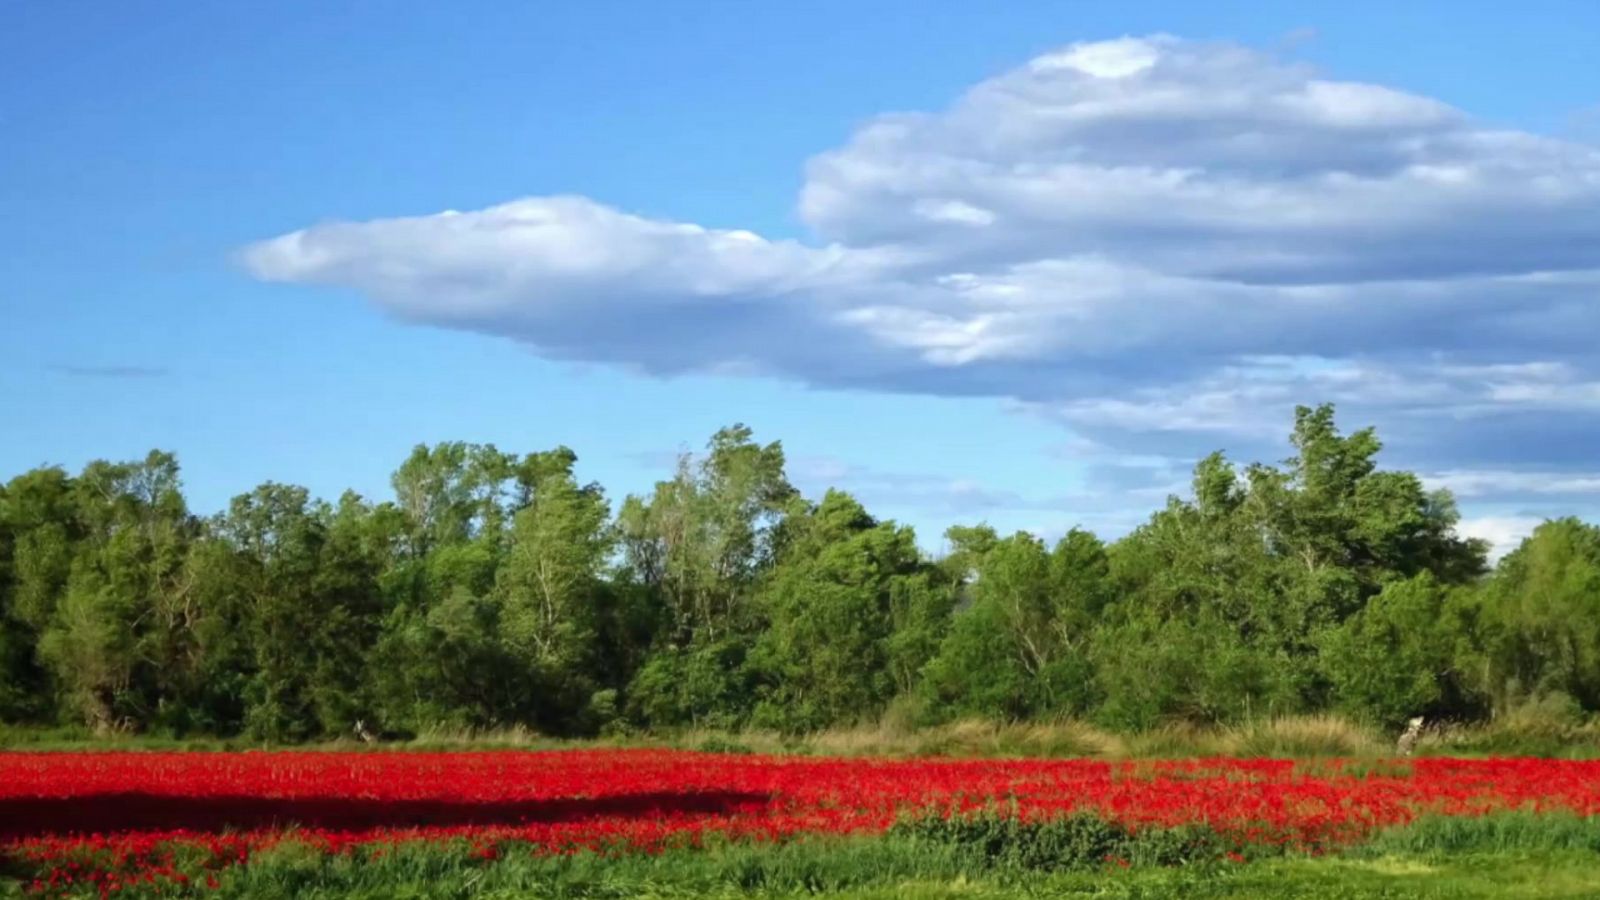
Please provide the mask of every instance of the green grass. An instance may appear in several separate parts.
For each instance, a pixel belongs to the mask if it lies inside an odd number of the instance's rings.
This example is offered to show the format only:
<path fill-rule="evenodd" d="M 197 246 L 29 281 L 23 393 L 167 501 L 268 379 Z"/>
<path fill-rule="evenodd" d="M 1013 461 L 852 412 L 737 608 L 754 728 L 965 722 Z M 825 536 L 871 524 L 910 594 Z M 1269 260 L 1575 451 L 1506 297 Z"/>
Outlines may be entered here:
<path fill-rule="evenodd" d="M 989 897 L 1046 896 L 1239 898 L 1250 897 L 1354 898 L 1407 897 L 1469 898 L 1600 897 L 1600 859 L 1589 851 L 1551 850 L 1523 853 L 1473 853 L 1443 858 L 1396 855 L 1278 859 L 1242 864 L 1047 869 L 976 865 L 961 851 L 890 837 L 873 840 L 810 840 L 777 847 L 727 847 L 612 858 L 584 855 L 554 858 L 517 855 L 486 865 L 463 850 L 444 852 L 434 847 L 396 853 L 372 863 L 284 848 L 228 875 L 216 896 L 226 898 L 290 897 L 376 900 L 389 897 L 689 898 L 694 897 Z"/>
<path fill-rule="evenodd" d="M 1136 834 L 1081 817 L 1046 826 L 1009 826 L 991 818 L 946 828 L 914 821 L 882 837 L 843 838 L 819 836 L 776 845 L 723 842 L 650 854 L 542 856 L 516 845 L 503 845 L 499 859 L 486 860 L 465 843 L 395 845 L 373 859 L 364 852 L 329 856 L 307 845 L 288 842 L 257 854 L 248 865 L 224 871 L 218 890 L 197 893 L 218 898 L 322 898 L 326 900 L 378 900 L 384 898 L 860 897 L 961 898 L 1020 897 L 1187 898 L 1483 898 L 1600 897 L 1600 819 L 1508 813 L 1477 819 L 1429 819 L 1382 833 L 1366 845 L 1322 858 L 1290 853 L 1239 863 L 1224 860 L 1218 842 L 1194 828 Z M 1108 853 L 1134 860 L 1128 869 L 1102 861 Z"/>
<path fill-rule="evenodd" d="M 1600 817 L 1587 817 L 1568 812 L 1535 813 L 1526 811 L 1508 811 L 1480 817 L 1429 816 L 1405 826 L 1383 831 L 1352 852 L 1371 855 L 1404 855 L 1422 858 L 1438 858 L 1466 854 L 1498 855 L 1573 851 L 1591 854 L 1600 861 Z"/>

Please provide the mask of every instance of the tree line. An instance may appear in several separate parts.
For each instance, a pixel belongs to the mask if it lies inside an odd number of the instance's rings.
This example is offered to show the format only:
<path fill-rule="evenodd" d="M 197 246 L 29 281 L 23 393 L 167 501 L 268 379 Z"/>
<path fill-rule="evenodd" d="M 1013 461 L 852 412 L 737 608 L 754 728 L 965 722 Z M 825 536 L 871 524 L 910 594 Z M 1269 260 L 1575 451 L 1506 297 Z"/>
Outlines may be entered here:
<path fill-rule="evenodd" d="M 911 528 L 875 518 L 847 492 L 806 499 L 788 481 L 780 443 L 759 444 L 744 426 L 723 429 L 649 493 L 611 506 L 601 488 L 574 477 L 575 454 L 566 448 L 521 455 L 466 442 L 417 447 L 392 475 L 393 499 L 313 499 L 304 488 L 269 482 L 233 499 L 224 513 L 202 518 L 186 506 L 176 457 L 159 450 L 136 462 L 93 462 L 74 476 L 55 466 L 33 469 L 0 486 L 0 721 L 292 741 L 347 734 L 357 719 L 384 733 L 523 725 L 551 734 L 584 735 L 689 726 L 804 731 L 892 715 L 921 724 L 972 716 L 1011 720 L 1077 717 L 1128 730 L 1174 720 L 1221 724 L 1266 715 L 1333 710 L 1390 727 L 1411 715 L 1480 720 L 1531 702 L 1600 711 L 1600 528 L 1571 519 L 1548 522 L 1490 571 L 1484 542 L 1460 537 L 1452 497 L 1375 463 L 1381 444 L 1371 429 L 1341 434 L 1330 405 L 1296 410 L 1289 461 L 1238 466 L 1216 453 L 1197 463 L 1190 497 L 1172 497 L 1141 526 L 1113 543 L 1076 529 L 1051 545 L 1028 533 L 1002 535 L 986 525 L 950 528 L 942 558 L 921 552 Z"/>

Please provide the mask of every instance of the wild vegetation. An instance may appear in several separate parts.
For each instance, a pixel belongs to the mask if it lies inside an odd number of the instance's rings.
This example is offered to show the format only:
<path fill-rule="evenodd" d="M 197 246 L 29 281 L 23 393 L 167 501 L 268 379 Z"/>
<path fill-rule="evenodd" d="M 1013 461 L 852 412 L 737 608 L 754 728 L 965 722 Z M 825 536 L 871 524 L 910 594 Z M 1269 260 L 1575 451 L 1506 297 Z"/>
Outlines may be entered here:
<path fill-rule="evenodd" d="M 1195 466 L 1191 496 L 1172 498 L 1131 534 L 1110 543 L 1079 529 L 1053 543 L 977 525 L 950 529 L 946 556 L 930 559 L 908 527 L 877 519 L 845 492 L 805 499 L 788 481 L 781 445 L 757 443 L 745 427 L 725 428 L 646 496 L 628 496 L 613 508 L 599 485 L 579 483 L 567 448 L 521 455 L 461 442 L 417 447 L 393 475 L 393 498 L 316 500 L 300 487 L 269 482 L 239 496 L 218 516 L 197 516 L 185 502 L 176 457 L 157 451 L 140 461 L 30 470 L 0 486 L 0 721 L 15 726 L 290 742 L 352 736 L 392 737 L 516 728 L 554 736 L 616 736 L 693 729 L 784 735 L 951 729 L 954 722 L 1080 723 L 1084 734 L 1221 733 L 1286 716 L 1340 715 L 1384 743 L 1413 715 L 1464 727 L 1528 717 L 1575 734 L 1600 696 L 1600 527 L 1573 520 L 1550 521 L 1490 571 L 1483 543 L 1459 536 L 1454 501 L 1409 473 L 1378 468 L 1379 439 L 1370 429 L 1341 434 L 1330 406 L 1297 411 L 1289 461 L 1238 466 L 1216 453 Z"/>

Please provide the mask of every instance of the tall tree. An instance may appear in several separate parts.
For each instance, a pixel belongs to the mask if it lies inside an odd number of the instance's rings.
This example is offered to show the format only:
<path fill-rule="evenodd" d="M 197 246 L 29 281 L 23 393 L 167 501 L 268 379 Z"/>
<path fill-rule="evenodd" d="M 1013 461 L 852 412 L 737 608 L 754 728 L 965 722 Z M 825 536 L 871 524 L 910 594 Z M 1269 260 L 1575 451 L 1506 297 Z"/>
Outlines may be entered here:
<path fill-rule="evenodd" d="M 218 521 L 218 530 L 240 556 L 237 589 L 244 602 L 243 622 L 251 655 L 252 677 L 245 687 L 245 723 L 252 734 L 272 740 L 303 738 L 314 732 L 316 721 L 310 697 L 314 619 L 317 604 L 313 592 L 324 531 L 310 509 L 306 489 L 269 482 L 233 499 L 226 514 Z"/>
<path fill-rule="evenodd" d="M 1600 527 L 1569 518 L 1543 523 L 1521 546 L 1506 556 L 1480 596 L 1482 607 L 1478 614 L 1482 645 L 1479 678 L 1498 709 L 1506 710 L 1520 703 L 1558 693 L 1574 700 L 1586 710 L 1600 710 L 1600 612 Z"/>
<path fill-rule="evenodd" d="M 739 425 L 719 430 L 711 439 L 703 460 L 681 457 L 673 480 L 658 483 L 649 501 L 629 496 L 618 517 L 627 562 L 634 576 L 657 590 L 675 617 L 674 640 L 683 643 L 697 637 L 711 642 L 745 625 L 751 588 L 774 554 L 781 523 L 799 496 L 784 473 L 784 455 L 780 444 L 756 445 L 749 428 Z"/>
<path fill-rule="evenodd" d="M 500 609 L 501 638 L 510 653 L 526 671 L 536 696 L 531 697 L 534 723 L 551 730 L 569 730 L 597 687 L 592 677 L 598 663 L 594 656 L 603 613 L 604 591 L 602 580 L 611 545 L 608 505 L 598 487 L 579 488 L 569 470 L 544 475 L 535 488 L 529 503 L 515 517 L 509 554 L 497 577 L 496 594 Z"/>
<path fill-rule="evenodd" d="M 194 525 L 184 506 L 176 458 L 155 450 L 144 461 L 133 463 L 91 462 L 73 482 L 73 506 L 80 531 L 66 585 L 39 639 L 39 656 L 50 666 L 69 709 L 82 721 L 101 731 L 141 724 L 153 716 L 157 699 L 146 654 L 155 611 L 180 589 L 181 572 Z"/>
<path fill-rule="evenodd" d="M 629 688 L 635 714 L 657 724 L 737 722 L 749 713 L 751 688 L 745 662 L 758 621 L 752 600 L 758 581 L 777 553 L 786 517 L 800 506 L 798 494 L 786 478 L 781 444 L 756 445 L 749 428 L 738 425 L 717 431 L 699 462 L 683 456 L 672 480 L 658 483 L 649 501 L 629 496 L 619 512 L 617 524 L 624 555 L 624 578 L 645 586 L 661 605 L 668 622 Z"/>
<path fill-rule="evenodd" d="M 1038 539 L 1024 532 L 991 543 L 982 532 L 951 536 L 958 547 L 975 553 L 968 606 L 956 614 L 939 652 L 926 669 L 927 687 L 936 705 L 950 712 L 1017 719 L 1039 714 L 1087 712 L 1092 699 L 1089 641 L 1094 624 L 1109 599 L 1108 562 L 1103 545 L 1091 534 L 1074 529 L 1051 551 Z"/>
<path fill-rule="evenodd" d="M 756 643 L 750 662 L 759 680 L 757 723 L 789 730 L 803 730 L 877 716 L 896 692 L 907 685 L 904 669 L 918 662 L 912 641 L 894 641 L 900 630 L 921 627 L 931 608 L 939 606 L 938 587 L 917 548 L 911 528 L 878 522 L 851 496 L 831 489 L 815 508 L 792 514 L 786 522 L 786 539 L 760 593 L 758 602 L 767 624 Z"/>
<path fill-rule="evenodd" d="M 1474 712 L 1456 667 L 1457 637 L 1464 629 L 1457 601 L 1432 573 L 1425 571 L 1409 579 L 1392 581 L 1357 613 L 1320 636 L 1319 662 L 1333 684 L 1335 703 L 1342 710 L 1386 726 L 1397 727 L 1413 716 L 1456 717 Z"/>

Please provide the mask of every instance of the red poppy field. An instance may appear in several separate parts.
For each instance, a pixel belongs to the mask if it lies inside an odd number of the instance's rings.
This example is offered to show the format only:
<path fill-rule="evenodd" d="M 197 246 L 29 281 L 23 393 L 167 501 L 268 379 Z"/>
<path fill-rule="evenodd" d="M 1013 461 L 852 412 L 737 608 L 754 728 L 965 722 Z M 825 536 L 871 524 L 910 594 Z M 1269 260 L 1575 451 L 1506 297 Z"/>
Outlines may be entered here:
<path fill-rule="evenodd" d="M 1238 847 L 1282 846 L 1317 853 L 1357 843 L 1377 829 L 1407 823 L 1420 815 L 1477 816 L 1505 810 L 1600 812 L 1600 762 L 1517 759 L 1465 760 L 1426 758 L 1382 765 L 1227 758 L 1150 762 L 1067 760 L 901 760 L 725 755 L 653 750 L 588 750 L 548 752 L 393 753 L 258 752 L 240 753 L 0 753 L 0 844 L 10 873 L 24 873 L 23 890 L 47 894 L 88 882 L 105 893 L 133 884 L 197 888 L 289 835 L 329 853 L 379 852 L 396 842 L 464 840 L 487 858 L 509 853 L 655 852 L 716 836 L 767 843 L 805 834 L 881 834 L 901 818 L 991 810 L 1033 821 L 1086 811 L 1134 828 L 1204 823 Z"/>

